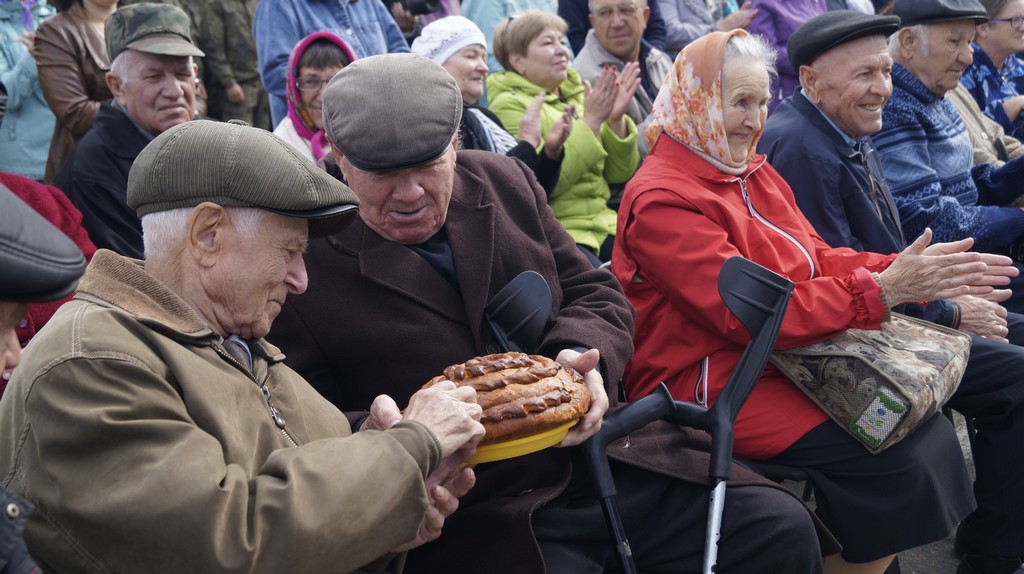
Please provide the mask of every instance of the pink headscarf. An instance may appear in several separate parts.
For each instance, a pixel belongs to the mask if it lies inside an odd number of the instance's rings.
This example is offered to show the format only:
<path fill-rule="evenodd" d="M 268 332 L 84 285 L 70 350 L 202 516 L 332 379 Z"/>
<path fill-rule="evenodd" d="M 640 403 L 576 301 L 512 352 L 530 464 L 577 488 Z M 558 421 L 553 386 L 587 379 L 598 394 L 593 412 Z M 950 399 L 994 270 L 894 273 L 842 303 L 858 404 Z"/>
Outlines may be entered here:
<path fill-rule="evenodd" d="M 300 58 L 311 43 L 321 38 L 326 39 L 339 46 L 351 64 L 356 58 L 352 50 L 340 36 L 327 31 L 317 31 L 300 40 L 292 52 L 289 58 L 286 89 L 286 94 L 288 109 L 288 117 L 299 136 L 311 142 L 312 153 L 317 161 L 329 152 L 330 146 L 323 129 L 316 127 L 309 113 L 302 105 L 301 94 L 296 84 Z"/>
<path fill-rule="evenodd" d="M 652 148 L 663 131 L 673 138 L 695 151 L 733 169 L 746 168 L 746 164 L 737 167 L 732 159 L 724 125 L 722 99 L 721 75 L 726 44 L 734 36 L 748 36 L 747 32 L 741 29 L 725 32 L 711 32 L 690 43 L 679 53 L 654 102 L 652 113 L 653 119 L 646 131 L 647 144 Z M 753 158 L 761 131 L 754 136 L 747 162 Z"/>

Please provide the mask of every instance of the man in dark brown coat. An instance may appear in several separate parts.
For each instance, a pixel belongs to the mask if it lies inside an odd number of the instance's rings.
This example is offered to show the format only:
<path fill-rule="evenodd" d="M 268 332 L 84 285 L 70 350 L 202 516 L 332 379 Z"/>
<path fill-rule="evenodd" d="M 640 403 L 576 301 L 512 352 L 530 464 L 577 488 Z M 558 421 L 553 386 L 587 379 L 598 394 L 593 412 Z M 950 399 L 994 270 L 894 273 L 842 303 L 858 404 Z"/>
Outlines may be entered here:
<path fill-rule="evenodd" d="M 377 394 L 390 394 L 400 403 L 446 366 L 498 350 L 498 343 L 483 314 L 486 302 L 523 270 L 539 271 L 553 291 L 553 311 L 537 352 L 582 371 L 595 398 L 589 413 L 559 446 L 575 445 L 597 431 L 632 350 L 633 313 L 612 274 L 589 264 L 548 208 L 545 194 L 523 163 L 490 152 L 456 151 L 461 97 L 455 81 L 438 65 L 414 55 L 390 54 L 355 61 L 332 80 L 324 95 L 325 128 L 341 173 L 360 200 L 360 220 L 341 233 L 311 243 L 306 257 L 310 288 L 304 298 L 286 304 L 269 337 L 287 353 L 286 362 L 357 422 Z M 405 572 L 528 573 L 601 572 L 615 564 L 615 554 L 587 477 L 572 460 L 572 448 L 551 448 L 520 457 L 476 466 L 478 483 L 448 520 L 441 538 L 411 554 Z M 708 494 L 706 436 L 658 422 L 609 447 L 625 523 L 640 572 L 699 572 Z M 831 552 L 831 539 L 820 546 L 809 511 L 789 494 L 735 467 L 726 502 L 719 556 L 719 572 L 820 572 L 822 547 Z"/>

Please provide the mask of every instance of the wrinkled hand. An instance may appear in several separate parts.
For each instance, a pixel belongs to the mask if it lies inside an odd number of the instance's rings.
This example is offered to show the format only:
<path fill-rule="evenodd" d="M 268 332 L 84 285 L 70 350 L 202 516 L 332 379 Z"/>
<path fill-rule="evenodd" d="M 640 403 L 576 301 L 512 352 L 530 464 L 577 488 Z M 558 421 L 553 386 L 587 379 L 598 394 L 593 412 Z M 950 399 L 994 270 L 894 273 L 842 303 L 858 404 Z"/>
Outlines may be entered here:
<path fill-rule="evenodd" d="M 541 137 L 540 112 L 546 93 L 542 91 L 534 98 L 526 109 L 519 125 L 518 136 L 519 141 L 524 141 L 528 143 L 535 149 L 540 145 Z"/>
<path fill-rule="evenodd" d="M 929 228 L 924 233 L 902 252 L 887 269 L 879 274 L 881 285 L 890 305 L 894 306 L 900 303 L 952 298 L 971 293 L 971 285 L 981 282 L 987 269 L 981 254 L 974 252 L 963 252 L 973 244 L 972 238 L 949 244 L 944 249 L 952 251 L 942 255 L 923 255 L 933 235 Z"/>
<path fill-rule="evenodd" d="M 991 301 L 998 302 L 1007 299 L 1011 293 L 1007 290 L 994 290 L 989 288 L 1008 285 L 1011 278 L 1019 275 L 1019 270 L 1013 264 L 1013 260 L 1007 256 L 988 253 L 980 253 L 981 259 L 986 265 L 986 269 L 982 278 L 978 283 L 972 284 L 970 294 L 983 297 Z M 943 255 L 964 251 L 970 248 L 972 240 L 968 238 L 960 241 L 948 243 L 937 243 L 929 246 L 924 250 L 923 255 Z"/>
<path fill-rule="evenodd" d="M 758 13 L 758 9 L 751 9 L 751 0 L 746 0 L 738 10 L 728 15 L 720 21 L 718 27 L 719 31 L 727 31 L 738 28 L 746 28 L 749 24 L 754 16 Z"/>
<path fill-rule="evenodd" d="M 233 83 L 232 85 L 226 89 L 226 95 L 229 102 L 237 104 L 244 102 L 245 98 L 244 92 L 241 86 L 237 83 Z"/>
<path fill-rule="evenodd" d="M 600 373 L 596 368 L 599 363 L 600 356 L 598 350 L 591 349 L 582 354 L 570 349 L 563 349 L 556 358 L 557 363 L 573 368 L 583 375 L 585 383 L 591 395 L 591 402 L 589 410 L 581 421 L 573 427 L 562 442 L 557 445 L 561 447 L 578 445 L 600 430 L 603 418 L 609 407 L 609 402 L 603 379 Z"/>
<path fill-rule="evenodd" d="M 640 85 L 641 79 L 639 64 L 638 62 L 629 62 L 623 68 L 616 78 L 616 86 L 615 99 L 608 120 L 610 124 L 619 120 L 626 112 L 631 101 L 635 94 L 636 90 Z"/>
<path fill-rule="evenodd" d="M 475 446 L 484 435 L 484 428 L 479 421 L 482 414 L 482 408 L 476 403 L 476 391 L 469 386 L 457 387 L 452 381 L 442 381 L 428 388 L 419 390 L 411 397 L 402 419 L 421 423 L 431 430 L 439 441 L 442 449 L 442 457 L 449 457 L 457 450 L 469 444 Z"/>
<path fill-rule="evenodd" d="M 1006 337 L 1008 333 L 1006 308 L 996 303 L 977 297 L 968 295 L 952 299 L 959 305 L 961 313 L 960 331 L 1002 342 L 1008 342 Z"/>
<path fill-rule="evenodd" d="M 467 462 L 476 451 L 474 445 L 457 450 L 452 456 L 445 458 L 427 479 L 426 486 L 428 497 L 428 505 L 416 536 L 414 539 L 396 548 L 391 552 L 398 553 L 407 551 L 438 538 L 442 531 L 445 519 L 457 510 L 460 498 L 466 494 L 475 484 L 475 474 L 472 468 L 467 467 Z"/>
<path fill-rule="evenodd" d="M 544 153 L 550 159 L 559 159 L 562 155 L 564 143 L 571 133 L 576 115 L 575 106 L 570 104 L 566 106 L 562 114 L 552 125 L 544 144 Z"/>
<path fill-rule="evenodd" d="M 396 403 L 390 396 L 384 395 L 380 395 L 376 397 L 371 405 L 369 417 L 361 425 L 360 430 L 386 430 L 401 420 L 402 414 Z"/>

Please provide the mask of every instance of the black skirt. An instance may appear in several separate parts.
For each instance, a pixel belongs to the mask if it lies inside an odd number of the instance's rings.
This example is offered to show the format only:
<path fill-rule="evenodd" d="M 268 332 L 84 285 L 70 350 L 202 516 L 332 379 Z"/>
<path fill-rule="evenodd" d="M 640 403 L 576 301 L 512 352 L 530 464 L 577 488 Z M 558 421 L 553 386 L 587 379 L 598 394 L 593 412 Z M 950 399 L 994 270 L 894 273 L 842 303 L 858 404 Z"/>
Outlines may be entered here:
<path fill-rule="evenodd" d="M 842 556 L 849 563 L 864 563 L 945 538 L 975 507 L 971 481 L 955 430 L 946 417 L 936 414 L 901 442 L 877 454 L 871 454 L 831 419 L 819 425 L 770 462 L 803 468 L 812 481 L 817 514 L 843 546 Z"/>

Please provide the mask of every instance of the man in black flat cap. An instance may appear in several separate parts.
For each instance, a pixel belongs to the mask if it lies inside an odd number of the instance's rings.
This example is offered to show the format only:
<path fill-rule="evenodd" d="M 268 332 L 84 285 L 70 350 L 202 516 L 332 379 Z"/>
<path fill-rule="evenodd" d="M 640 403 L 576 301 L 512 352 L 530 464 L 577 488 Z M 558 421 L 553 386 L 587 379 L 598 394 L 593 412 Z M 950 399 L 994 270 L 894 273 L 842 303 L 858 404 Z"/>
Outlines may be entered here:
<path fill-rule="evenodd" d="M 360 200 L 359 220 L 346 230 L 309 244 L 310 290 L 305 298 L 287 301 L 270 337 L 287 352 L 287 361 L 331 401 L 357 419 L 379 392 L 402 401 L 447 366 L 499 351 L 499 341 L 485 317 L 485 303 L 524 270 L 538 271 L 552 292 L 551 313 L 534 351 L 581 371 L 594 397 L 589 411 L 561 445 L 574 446 L 598 430 L 632 351 L 633 311 L 611 272 L 591 266 L 548 207 L 545 194 L 524 164 L 496 153 L 457 149 L 461 94 L 454 80 L 438 64 L 414 55 L 389 54 L 357 60 L 332 79 L 324 94 L 324 125 L 342 174 Z M 476 466 L 478 483 L 448 521 L 441 538 L 410 553 L 406 573 L 489 574 L 593 573 L 614 570 L 616 554 L 586 472 L 573 459 L 573 448 L 553 448 L 515 458 Z M 628 535 L 639 571 L 664 574 L 700 571 L 708 496 L 706 434 L 656 422 L 608 448 Z M 806 508 L 775 485 L 734 466 L 728 495 L 718 558 L 718 571 L 736 573 L 821 572 L 821 550 Z M 820 543 L 829 554 L 832 540 Z"/>
<path fill-rule="evenodd" d="M 405 550 L 434 539 L 475 479 L 465 463 L 483 432 L 474 390 L 445 381 L 412 397 L 404 413 L 383 396 L 361 432 L 355 436 L 347 419 L 282 362 L 283 354 L 263 339 L 287 298 L 301 294 L 308 284 L 303 255 L 309 237 L 331 234 L 354 220 L 357 200 L 349 189 L 302 158 L 290 145 L 262 129 L 231 123 L 192 121 L 170 128 L 145 147 L 130 171 L 127 200 L 142 219 L 147 260 L 141 262 L 101 249 L 90 262 L 72 301 L 65 303 L 29 345 L 0 403 L 0 468 L 5 469 L 4 486 L 35 505 L 24 532 L 31 553 L 47 572 L 232 573 L 300 574 L 401 572 Z M 22 275 L 20 268 L 3 268 L 4 275 Z"/>
<path fill-rule="evenodd" d="M 936 241 L 955 241 L 969 236 L 975 239 L 974 249 L 984 252 L 1014 254 L 1024 235 L 1024 210 L 1010 205 L 1021 196 L 1024 160 L 1018 158 L 998 168 L 991 164 L 974 164 L 970 136 L 956 107 L 946 94 L 958 86 L 963 73 L 973 60 L 971 44 L 977 23 L 987 20 L 985 9 L 977 0 L 897 0 L 892 11 L 901 18 L 901 29 L 890 38 L 889 50 L 894 62 L 892 73 L 893 93 L 883 110 L 881 129 L 872 137 L 906 236 L 915 236 L 930 226 Z M 1011 297 L 1001 303 L 1010 311 L 1024 314 L 1024 275 L 1017 275 L 1010 282 Z M 1024 270 L 1020 257 L 1016 257 L 1018 269 Z"/>
<path fill-rule="evenodd" d="M 17 324 L 24 319 L 29 304 L 59 300 L 72 291 L 85 269 L 86 262 L 81 250 L 71 240 L 5 187 L 0 184 L 0 274 L 4 278 L 0 283 L 0 372 L 5 372 L 17 366 L 21 358 L 22 350 L 16 331 Z M 22 532 L 32 507 L 20 497 L 0 486 L 0 569 L 7 574 L 31 574 L 38 571 L 22 539 Z"/>
<path fill-rule="evenodd" d="M 800 75 L 801 88 L 769 117 L 758 148 L 790 185 L 802 212 L 829 245 L 883 253 L 898 253 L 908 244 L 870 137 L 882 127 L 882 110 L 892 91 L 890 77 L 892 62 L 885 38 L 899 30 L 899 18 L 835 10 L 812 19 L 794 33 L 789 40 L 789 59 Z M 978 479 L 975 489 L 978 508 L 957 531 L 961 547 L 968 543 L 958 574 L 1007 573 L 1017 570 L 1024 534 L 1024 462 L 1015 454 L 1024 440 L 1024 380 L 1019 375 L 1024 367 L 1024 317 L 1006 311 L 996 303 L 968 295 L 953 301 L 941 301 L 926 305 L 907 305 L 901 311 L 973 334 L 971 354 L 962 382 L 949 404 L 977 423 L 978 435 L 973 452 Z"/>

